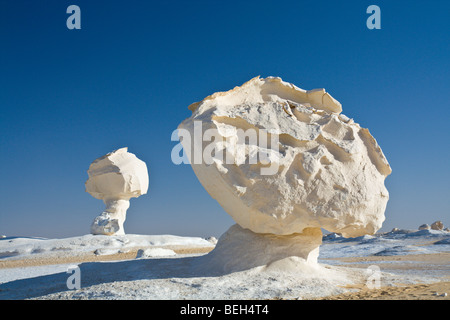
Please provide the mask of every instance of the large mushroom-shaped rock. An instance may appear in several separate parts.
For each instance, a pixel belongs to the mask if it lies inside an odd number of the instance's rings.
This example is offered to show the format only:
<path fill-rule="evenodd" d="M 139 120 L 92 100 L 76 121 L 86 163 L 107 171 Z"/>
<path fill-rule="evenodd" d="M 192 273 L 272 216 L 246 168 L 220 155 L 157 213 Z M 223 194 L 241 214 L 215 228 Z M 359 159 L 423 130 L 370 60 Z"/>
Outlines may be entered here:
<path fill-rule="evenodd" d="M 121 235 L 125 234 L 123 224 L 126 218 L 126 212 L 130 205 L 130 199 L 147 193 L 149 181 L 147 167 L 144 161 L 137 158 L 134 154 L 127 152 L 127 148 L 121 148 L 105 155 L 95 160 L 90 166 L 88 172 L 89 179 L 85 182 L 86 191 L 95 198 L 103 200 L 106 206 L 105 211 L 95 218 L 91 226 L 91 234 L 114 235 Z"/>
<path fill-rule="evenodd" d="M 381 228 L 389 195 L 384 183 L 385 178 L 391 173 L 391 169 L 381 149 L 369 131 L 342 114 L 342 105 L 323 89 L 306 91 L 275 77 L 262 78 L 257 77 L 227 92 L 219 92 L 189 106 L 193 114 L 179 125 L 180 140 L 198 179 L 208 192 L 242 228 L 232 228 L 234 233 L 247 229 L 256 234 L 268 234 L 271 238 L 303 234 L 307 230 L 308 244 L 313 243 L 311 235 L 315 235 L 316 248 L 321 244 L 321 228 L 350 237 L 372 234 Z M 284 245 L 283 251 L 287 255 L 300 251 L 296 245 L 290 253 Z M 203 161 L 198 160 L 198 150 L 202 150 Z M 303 250 L 301 256 L 308 258 Z"/>

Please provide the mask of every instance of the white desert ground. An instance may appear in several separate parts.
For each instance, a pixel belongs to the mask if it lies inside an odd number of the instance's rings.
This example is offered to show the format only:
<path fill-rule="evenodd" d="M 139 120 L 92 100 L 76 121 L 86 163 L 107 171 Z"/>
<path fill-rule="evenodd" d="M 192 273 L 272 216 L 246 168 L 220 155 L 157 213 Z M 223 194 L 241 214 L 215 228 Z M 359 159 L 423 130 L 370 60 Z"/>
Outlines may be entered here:
<path fill-rule="evenodd" d="M 89 235 L 60 239 L 53 239 L 22 237 L 3 237 L 0 241 L 0 299 L 90 299 L 113 300 L 146 299 L 240 300 L 247 299 L 449 299 L 450 289 L 450 232 L 437 230 L 400 230 L 353 238 L 346 238 L 334 233 L 324 235 L 317 266 L 306 264 L 302 259 L 294 257 L 236 272 L 220 273 L 216 270 L 205 268 L 208 254 L 215 246 L 215 238 L 185 237 L 170 235 Z M 68 269 L 78 265 L 80 278 L 80 289 L 68 289 L 67 280 L 72 274 Z"/>

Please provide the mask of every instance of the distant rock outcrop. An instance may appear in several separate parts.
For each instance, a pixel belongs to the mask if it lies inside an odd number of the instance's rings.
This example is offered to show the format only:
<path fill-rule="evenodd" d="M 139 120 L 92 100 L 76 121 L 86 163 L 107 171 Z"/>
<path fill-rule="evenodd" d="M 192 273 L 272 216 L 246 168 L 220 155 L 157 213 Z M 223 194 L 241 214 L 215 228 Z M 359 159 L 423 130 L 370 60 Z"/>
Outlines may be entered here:
<path fill-rule="evenodd" d="M 442 221 L 436 221 L 432 223 L 431 226 L 427 224 L 423 224 L 418 227 L 418 230 L 436 230 L 441 231 L 445 230 L 444 227 L 444 225 Z M 448 229 L 447 227 L 446 229 Z"/>
<path fill-rule="evenodd" d="M 444 229 L 444 225 L 443 225 L 442 221 L 435 221 L 435 222 L 431 224 L 431 229 L 434 230 L 442 230 Z"/>

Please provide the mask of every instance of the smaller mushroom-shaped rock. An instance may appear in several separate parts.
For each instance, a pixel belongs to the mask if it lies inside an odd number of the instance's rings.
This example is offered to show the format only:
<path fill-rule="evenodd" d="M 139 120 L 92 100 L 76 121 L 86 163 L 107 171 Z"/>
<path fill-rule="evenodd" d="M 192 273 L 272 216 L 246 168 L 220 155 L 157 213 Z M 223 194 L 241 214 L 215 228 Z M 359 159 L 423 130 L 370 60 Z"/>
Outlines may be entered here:
<path fill-rule="evenodd" d="M 431 227 L 427 224 L 423 224 L 419 226 L 418 229 L 419 230 L 429 230 L 430 228 Z"/>
<path fill-rule="evenodd" d="M 134 197 L 138 197 L 147 193 L 149 181 L 146 163 L 127 151 L 128 148 L 121 148 L 95 160 L 90 166 L 88 172 L 89 179 L 85 182 L 86 191 L 95 198 L 103 200 L 106 206 L 105 210 L 102 214 L 95 218 L 91 226 L 91 234 L 114 235 L 121 235 L 125 234 L 123 224 L 126 218 L 126 212 L 130 205 L 129 200 Z"/>

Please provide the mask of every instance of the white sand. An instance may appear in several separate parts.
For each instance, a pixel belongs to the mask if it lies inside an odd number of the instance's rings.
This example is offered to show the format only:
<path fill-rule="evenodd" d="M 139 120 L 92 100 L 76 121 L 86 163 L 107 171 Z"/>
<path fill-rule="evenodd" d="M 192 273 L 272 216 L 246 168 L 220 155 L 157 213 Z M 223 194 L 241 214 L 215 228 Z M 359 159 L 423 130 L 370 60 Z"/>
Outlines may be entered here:
<path fill-rule="evenodd" d="M 410 232 L 401 231 L 377 236 L 348 239 L 337 237 L 325 237 L 319 258 L 319 265 L 312 266 L 297 258 L 288 258 L 268 266 L 262 266 L 243 271 L 217 275 L 198 268 L 201 257 L 214 247 L 204 239 L 169 236 L 148 236 L 128 235 L 120 238 L 87 236 L 62 239 L 40 239 L 8 238 L 0 240 L 0 289 L 0 299 L 210 299 L 288 299 L 351 298 L 372 299 L 447 299 L 434 293 L 449 293 L 448 286 L 450 279 L 450 245 L 446 243 L 450 233 L 429 231 Z M 81 290 L 69 290 L 66 285 L 68 266 L 77 264 L 81 272 Z M 374 291 L 367 288 L 367 267 L 373 265 L 380 266 L 381 287 Z M 177 254 L 173 256 L 143 257 L 135 260 L 137 249 L 158 248 L 170 249 Z M 94 255 L 95 251 L 115 253 L 104 255 Z"/>

